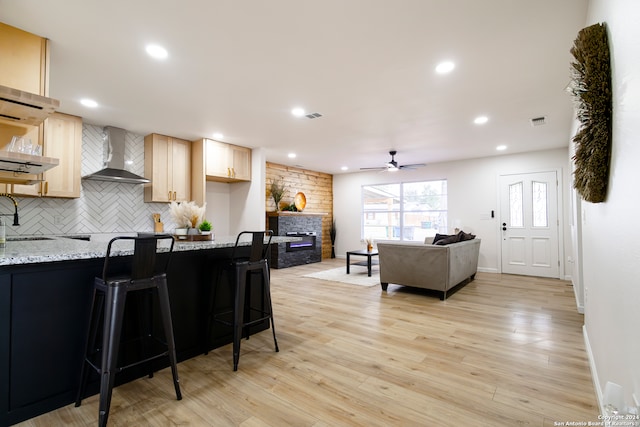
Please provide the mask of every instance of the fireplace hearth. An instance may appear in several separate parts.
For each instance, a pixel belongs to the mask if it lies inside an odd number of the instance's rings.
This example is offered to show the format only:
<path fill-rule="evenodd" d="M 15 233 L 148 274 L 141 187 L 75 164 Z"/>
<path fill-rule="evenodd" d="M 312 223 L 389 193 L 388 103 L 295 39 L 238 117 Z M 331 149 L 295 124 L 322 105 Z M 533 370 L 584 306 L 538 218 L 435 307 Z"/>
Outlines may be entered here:
<path fill-rule="evenodd" d="M 286 235 L 290 237 L 299 237 L 302 239 L 300 241 L 290 242 L 286 243 L 286 252 L 302 251 L 309 250 L 315 250 L 316 242 L 316 232 L 287 232 Z"/>
<path fill-rule="evenodd" d="M 277 250 L 275 250 L 276 245 L 272 245 L 271 267 L 278 269 L 318 262 L 320 262 L 322 257 L 322 214 L 290 213 L 269 213 L 268 219 L 269 229 L 273 230 L 274 235 L 280 236 L 299 237 L 298 241 L 277 244 Z"/>

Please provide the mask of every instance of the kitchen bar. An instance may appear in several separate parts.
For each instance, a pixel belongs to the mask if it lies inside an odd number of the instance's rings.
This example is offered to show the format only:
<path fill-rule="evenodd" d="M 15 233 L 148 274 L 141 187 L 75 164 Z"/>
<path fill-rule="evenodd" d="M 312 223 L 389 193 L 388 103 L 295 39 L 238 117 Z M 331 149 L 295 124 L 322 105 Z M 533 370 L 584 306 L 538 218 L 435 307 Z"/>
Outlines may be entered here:
<path fill-rule="evenodd" d="M 7 241 L 5 248 L 0 248 L 0 425 L 11 425 L 74 402 L 78 384 L 94 278 L 101 275 L 109 235 L 91 236 L 91 241 L 59 236 L 32 236 L 16 241 Z M 178 362 L 182 361 L 231 342 L 231 328 L 216 327 L 207 338 L 205 321 L 212 284 L 221 266 L 230 259 L 236 237 L 216 237 L 215 241 L 191 242 L 176 242 L 167 276 Z M 145 376 L 149 372 L 143 366 L 124 371 L 117 376 L 116 385 Z M 231 296 L 222 285 L 216 295 L 216 306 L 223 307 L 231 305 Z M 124 270 L 131 262 L 132 247 L 122 247 L 117 262 Z M 88 394 L 95 394 L 98 390 L 98 375 L 90 379 Z M 274 236 L 272 244 L 291 242 L 300 238 Z M 161 359 L 154 362 L 154 371 L 168 367 L 168 360 Z M 267 321 L 249 331 L 253 333 L 269 328 Z M 252 305 L 262 305 L 260 295 L 255 295 Z M 154 316 L 154 326 L 161 328 L 160 320 Z M 250 241 L 240 247 L 248 253 Z M 228 365 L 231 370 L 231 352 Z"/>

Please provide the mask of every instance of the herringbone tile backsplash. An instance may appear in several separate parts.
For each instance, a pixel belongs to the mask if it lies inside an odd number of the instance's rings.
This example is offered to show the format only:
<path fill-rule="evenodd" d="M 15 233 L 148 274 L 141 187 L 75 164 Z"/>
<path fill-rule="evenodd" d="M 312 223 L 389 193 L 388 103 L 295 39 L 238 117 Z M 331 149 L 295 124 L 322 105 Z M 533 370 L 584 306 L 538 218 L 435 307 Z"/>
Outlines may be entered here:
<path fill-rule="evenodd" d="M 160 213 L 166 231 L 176 228 L 170 216 L 167 203 L 143 203 L 143 185 L 82 180 L 80 199 L 70 199 L 17 197 L 21 225 L 14 227 L 8 220 L 7 235 L 116 233 L 125 232 L 148 232 L 153 231 L 152 213 Z M 82 156 L 82 177 L 103 168 L 104 151 L 103 127 L 83 124 Z M 134 134 L 127 132 L 126 139 L 125 159 L 133 161 L 133 164 L 125 166 L 128 170 L 139 175 L 144 175 L 144 136 Z M 13 207 L 7 199 L 0 199 L 0 208 L 3 213 L 13 212 Z"/>

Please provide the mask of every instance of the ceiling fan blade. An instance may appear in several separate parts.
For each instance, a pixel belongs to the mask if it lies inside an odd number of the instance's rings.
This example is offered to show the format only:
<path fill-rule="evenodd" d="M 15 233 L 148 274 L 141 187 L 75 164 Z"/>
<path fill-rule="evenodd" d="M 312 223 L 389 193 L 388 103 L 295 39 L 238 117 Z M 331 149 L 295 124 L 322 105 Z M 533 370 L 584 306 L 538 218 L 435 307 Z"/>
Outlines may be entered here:
<path fill-rule="evenodd" d="M 387 170 L 387 167 L 385 166 L 383 167 L 376 167 L 360 168 L 361 171 L 371 170 L 373 171 L 378 170 L 382 171 L 383 170 Z"/>
<path fill-rule="evenodd" d="M 421 167 L 423 167 L 427 165 L 423 163 L 420 164 L 413 164 L 401 165 L 400 164 L 399 169 L 411 169 Z"/>

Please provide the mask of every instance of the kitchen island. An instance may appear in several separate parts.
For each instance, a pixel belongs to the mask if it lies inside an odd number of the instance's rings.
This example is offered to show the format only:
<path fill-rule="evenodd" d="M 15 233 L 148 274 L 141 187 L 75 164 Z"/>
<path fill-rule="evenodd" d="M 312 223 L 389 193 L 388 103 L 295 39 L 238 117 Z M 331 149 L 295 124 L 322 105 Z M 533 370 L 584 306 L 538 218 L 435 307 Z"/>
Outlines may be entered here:
<path fill-rule="evenodd" d="M 94 277 L 101 275 L 108 240 L 94 239 L 90 241 L 51 236 L 33 236 L 16 241 L 8 241 L 5 248 L 0 248 L 0 426 L 10 425 L 74 402 L 82 363 L 89 311 L 92 298 Z M 178 362 L 201 354 L 205 351 L 231 342 L 232 330 L 223 326 L 214 328 L 210 336 L 206 336 L 206 320 L 212 285 L 225 261 L 230 259 L 236 237 L 197 242 L 176 242 L 167 276 Z M 131 264 L 133 241 L 124 241 L 125 245 L 120 247 L 113 263 L 114 268 L 124 270 Z M 145 365 L 123 371 L 116 378 L 116 383 L 120 384 L 147 375 Z M 216 307 L 230 307 L 232 296 L 228 286 L 221 286 L 216 295 Z M 98 374 L 90 378 L 87 394 L 98 393 Z M 154 362 L 154 371 L 169 366 L 168 360 L 159 359 Z M 135 302 L 127 305 L 125 316 L 135 316 Z M 252 304 L 260 306 L 263 302 L 260 294 L 254 292 Z M 253 333 L 269 328 L 267 321 L 249 331 Z M 161 331 L 161 322 L 154 309 L 154 327 Z M 274 236 L 272 244 L 293 239 Z M 133 333 L 125 329 L 123 333 L 125 339 Z M 245 242 L 242 249 L 248 251 L 250 242 Z M 229 357 L 229 370 L 231 368 L 231 351 Z"/>

